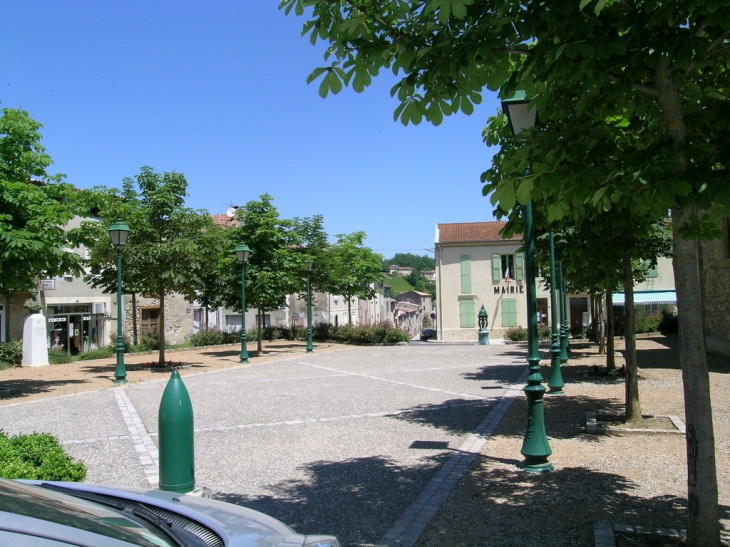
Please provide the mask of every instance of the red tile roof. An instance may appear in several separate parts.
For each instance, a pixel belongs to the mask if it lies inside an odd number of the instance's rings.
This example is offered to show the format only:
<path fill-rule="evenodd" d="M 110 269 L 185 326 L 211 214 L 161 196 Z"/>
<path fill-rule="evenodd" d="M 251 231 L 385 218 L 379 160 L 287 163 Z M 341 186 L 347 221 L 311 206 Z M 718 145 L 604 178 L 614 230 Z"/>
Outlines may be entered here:
<path fill-rule="evenodd" d="M 210 216 L 212 217 L 214 223 L 219 226 L 224 228 L 237 226 L 240 224 L 235 219 L 231 217 L 226 214 L 214 214 Z"/>
<path fill-rule="evenodd" d="M 522 240 L 522 234 L 514 234 L 512 238 L 505 239 L 500 234 L 501 229 L 505 226 L 506 222 L 496 221 L 488 222 L 455 223 L 443 224 L 437 224 L 438 238 L 437 243 L 458 243 L 481 242 L 493 242 Z"/>

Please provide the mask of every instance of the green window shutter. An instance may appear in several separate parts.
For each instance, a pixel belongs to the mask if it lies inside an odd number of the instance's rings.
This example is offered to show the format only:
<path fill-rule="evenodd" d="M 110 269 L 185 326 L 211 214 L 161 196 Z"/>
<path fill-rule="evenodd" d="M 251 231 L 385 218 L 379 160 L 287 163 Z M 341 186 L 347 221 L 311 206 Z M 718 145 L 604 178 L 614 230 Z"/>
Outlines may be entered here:
<path fill-rule="evenodd" d="M 659 266 L 649 267 L 647 277 L 651 278 L 655 278 L 658 277 L 658 267 Z"/>
<path fill-rule="evenodd" d="M 470 255 L 461 255 L 461 294 L 471 294 L 472 290 L 471 283 L 471 259 Z"/>
<path fill-rule="evenodd" d="M 523 280 L 525 276 L 524 273 L 524 253 L 515 253 L 515 280 L 519 281 Z"/>
<path fill-rule="evenodd" d="M 502 327 L 513 327 L 517 326 L 517 303 L 516 299 L 509 299 L 505 298 L 501 300 L 502 320 Z"/>
<path fill-rule="evenodd" d="M 499 254 L 492 254 L 492 280 L 498 283 L 501 279 L 501 259 Z"/>
<path fill-rule="evenodd" d="M 460 324 L 461 328 L 471 328 L 476 326 L 475 303 L 473 299 L 465 299 L 459 301 L 460 309 Z"/>

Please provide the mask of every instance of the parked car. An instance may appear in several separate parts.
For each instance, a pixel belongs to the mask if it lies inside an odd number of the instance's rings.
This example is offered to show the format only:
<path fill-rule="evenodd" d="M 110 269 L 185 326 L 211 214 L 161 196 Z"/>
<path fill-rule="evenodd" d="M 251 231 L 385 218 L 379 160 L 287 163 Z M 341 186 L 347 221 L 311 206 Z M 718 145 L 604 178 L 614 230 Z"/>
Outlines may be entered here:
<path fill-rule="evenodd" d="M 434 329 L 428 328 L 422 330 L 420 336 L 420 340 L 423 341 L 427 341 L 430 339 L 436 339 L 436 330 Z"/>
<path fill-rule="evenodd" d="M 17 547 L 31 545 L 35 547 L 66 547 L 70 546 L 103 547 L 341 547 L 334 536 L 306 536 L 298 534 L 280 521 L 251 509 L 202 497 L 155 490 L 120 487 L 104 487 L 82 483 L 0 480 L 0 546 Z"/>

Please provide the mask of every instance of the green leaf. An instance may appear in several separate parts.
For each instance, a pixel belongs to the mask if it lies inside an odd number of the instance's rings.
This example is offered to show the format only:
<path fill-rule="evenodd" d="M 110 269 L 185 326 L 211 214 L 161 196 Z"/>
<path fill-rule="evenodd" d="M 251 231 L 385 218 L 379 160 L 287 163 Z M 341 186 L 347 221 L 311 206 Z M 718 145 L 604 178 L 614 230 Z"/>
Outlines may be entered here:
<path fill-rule="evenodd" d="M 327 97 L 330 87 L 330 80 L 332 76 L 332 73 L 328 71 L 321 81 L 319 89 L 319 93 L 320 97 L 325 98 Z"/>
<path fill-rule="evenodd" d="M 581 0 L 580 4 L 579 5 L 579 10 L 581 11 L 593 0 Z"/>

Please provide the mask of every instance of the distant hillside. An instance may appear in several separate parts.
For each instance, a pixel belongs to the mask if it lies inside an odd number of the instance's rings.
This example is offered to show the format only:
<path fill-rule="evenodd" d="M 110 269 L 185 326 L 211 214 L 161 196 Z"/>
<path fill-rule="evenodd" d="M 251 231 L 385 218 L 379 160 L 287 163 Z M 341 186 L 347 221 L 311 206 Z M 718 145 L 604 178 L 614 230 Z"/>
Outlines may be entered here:
<path fill-rule="evenodd" d="M 391 296 L 395 296 L 402 293 L 415 289 L 405 278 L 395 275 L 395 276 L 384 275 L 384 284 L 391 286 Z"/>
<path fill-rule="evenodd" d="M 391 258 L 387 258 L 383 260 L 383 270 L 387 272 L 390 265 L 396 265 L 404 267 L 411 267 L 419 271 L 430 270 L 435 270 L 435 263 L 433 258 L 425 255 L 424 256 L 420 256 L 410 253 L 397 253 Z"/>

